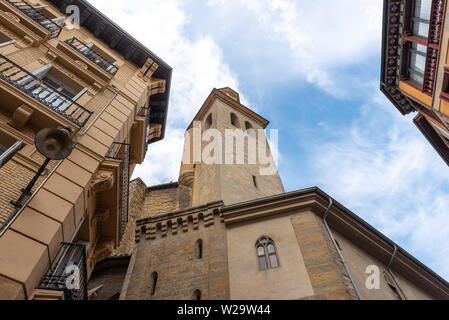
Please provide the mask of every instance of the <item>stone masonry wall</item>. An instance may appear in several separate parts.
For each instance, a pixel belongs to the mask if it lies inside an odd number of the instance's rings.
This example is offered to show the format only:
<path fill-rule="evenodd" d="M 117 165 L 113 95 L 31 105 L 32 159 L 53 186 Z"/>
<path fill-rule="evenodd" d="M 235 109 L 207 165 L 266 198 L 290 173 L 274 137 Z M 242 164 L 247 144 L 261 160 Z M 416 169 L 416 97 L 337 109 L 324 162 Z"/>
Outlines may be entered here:
<path fill-rule="evenodd" d="M 197 224 L 190 222 L 178 226 L 178 230 L 175 235 L 170 227 L 167 233 L 158 231 L 152 240 L 148 236 L 140 235 L 135 254 L 135 262 L 129 273 L 129 282 L 127 286 L 125 300 L 151 300 L 190 300 L 195 290 L 201 290 L 201 299 L 230 299 L 227 255 L 226 226 L 221 222 L 219 216 L 215 215 L 214 219 L 209 218 L 205 219 L 200 218 Z M 201 238 L 203 245 L 203 259 L 198 259 L 197 242 Z M 152 274 L 156 272 L 158 277 L 154 296 L 152 292 L 153 280 Z"/>
<path fill-rule="evenodd" d="M 305 212 L 291 217 L 292 224 L 295 231 L 296 235 L 313 288 L 315 292 L 315 296 L 308 298 L 315 300 L 349 300 L 358 299 L 355 291 L 339 257 L 333 243 L 325 229 L 323 222 L 312 212 Z"/>

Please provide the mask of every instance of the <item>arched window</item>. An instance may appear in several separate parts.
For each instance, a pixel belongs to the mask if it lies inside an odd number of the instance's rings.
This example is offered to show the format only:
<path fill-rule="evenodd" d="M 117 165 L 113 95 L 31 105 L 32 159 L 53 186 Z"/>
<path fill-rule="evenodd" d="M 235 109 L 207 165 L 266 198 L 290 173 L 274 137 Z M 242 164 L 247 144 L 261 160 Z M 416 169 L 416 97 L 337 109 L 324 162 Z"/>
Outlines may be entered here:
<path fill-rule="evenodd" d="M 154 296 L 156 292 L 158 278 L 158 274 L 157 272 L 153 272 L 151 275 L 152 282 L 151 287 L 151 296 Z"/>
<path fill-rule="evenodd" d="M 246 131 L 247 130 L 253 129 L 253 127 L 250 122 L 246 121 L 245 124 Z"/>
<path fill-rule="evenodd" d="M 196 255 L 197 259 L 201 260 L 202 258 L 203 260 L 203 242 L 200 238 L 198 241 L 197 239 L 196 246 Z"/>
<path fill-rule="evenodd" d="M 213 121 L 212 117 L 212 113 L 211 115 L 210 113 L 206 120 L 205 127 L 207 129 L 209 129 L 212 125 Z"/>
<path fill-rule="evenodd" d="M 263 236 L 256 242 L 256 246 L 257 254 L 259 265 L 260 270 L 265 270 L 279 267 L 279 263 L 275 245 L 274 241 L 270 237 Z"/>
<path fill-rule="evenodd" d="M 201 292 L 200 290 L 196 290 L 193 292 L 192 299 L 193 300 L 201 300 Z"/>
<path fill-rule="evenodd" d="M 231 120 L 231 124 L 236 127 L 239 127 L 239 121 L 237 116 L 233 113 L 231 113 L 230 116 Z"/>

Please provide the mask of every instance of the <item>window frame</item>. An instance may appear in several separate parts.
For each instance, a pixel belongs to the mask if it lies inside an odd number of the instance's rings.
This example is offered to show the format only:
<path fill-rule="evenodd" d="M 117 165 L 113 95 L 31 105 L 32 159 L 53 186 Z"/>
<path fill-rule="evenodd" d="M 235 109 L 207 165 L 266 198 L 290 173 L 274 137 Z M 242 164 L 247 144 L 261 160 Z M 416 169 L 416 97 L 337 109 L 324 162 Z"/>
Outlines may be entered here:
<path fill-rule="evenodd" d="M 257 240 L 255 245 L 256 251 L 257 260 L 259 268 L 259 271 L 267 271 L 267 270 L 280 268 L 280 263 L 278 254 L 277 247 L 274 240 L 267 236 L 262 236 Z M 270 253 L 268 248 L 270 245 L 273 246 L 273 252 Z M 272 257 L 274 257 L 277 265 L 273 265 Z M 266 267 L 263 267 L 261 261 L 265 261 Z M 263 248 L 264 253 L 262 254 L 258 249 Z"/>

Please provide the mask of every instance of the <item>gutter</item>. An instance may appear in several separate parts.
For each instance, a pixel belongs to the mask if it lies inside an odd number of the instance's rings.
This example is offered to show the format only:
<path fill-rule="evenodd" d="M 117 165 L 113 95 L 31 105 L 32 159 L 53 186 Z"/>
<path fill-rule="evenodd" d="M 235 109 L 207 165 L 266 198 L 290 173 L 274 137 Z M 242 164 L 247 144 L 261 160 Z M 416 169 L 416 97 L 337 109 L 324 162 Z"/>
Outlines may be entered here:
<path fill-rule="evenodd" d="M 358 289 L 352 276 L 350 272 L 347 264 L 338 246 L 329 226 L 327 222 L 327 219 L 330 214 L 331 209 L 333 205 L 333 201 L 332 198 L 329 198 L 329 205 L 323 218 L 323 221 L 327 231 L 331 239 L 343 265 L 350 279 L 354 289 L 357 295 L 359 300 L 363 300 Z"/>
<path fill-rule="evenodd" d="M 398 282 L 396 278 L 391 269 L 391 266 L 393 263 L 398 251 L 398 248 L 395 244 L 394 246 L 394 252 L 388 265 L 386 268 L 386 269 L 399 289 L 401 292 L 401 293 L 405 299 L 405 300 L 409 300 L 408 299 Z"/>

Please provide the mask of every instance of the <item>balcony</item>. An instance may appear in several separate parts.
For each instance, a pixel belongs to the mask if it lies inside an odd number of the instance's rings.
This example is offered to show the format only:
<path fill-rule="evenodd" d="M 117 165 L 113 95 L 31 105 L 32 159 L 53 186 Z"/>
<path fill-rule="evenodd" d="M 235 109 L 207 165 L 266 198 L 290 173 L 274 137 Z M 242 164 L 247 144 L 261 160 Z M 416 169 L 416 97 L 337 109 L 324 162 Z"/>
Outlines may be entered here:
<path fill-rule="evenodd" d="M 117 67 L 107 59 L 91 48 L 91 47 L 75 37 L 71 38 L 72 39 L 68 39 L 64 42 L 66 43 L 95 64 L 108 73 L 113 76 L 118 72 L 118 67 Z"/>
<path fill-rule="evenodd" d="M 26 1 L 22 1 L 18 0 L 15 1 L 11 0 L 6 0 L 6 2 L 13 6 L 27 16 L 33 20 L 45 29 L 50 33 L 49 39 L 58 37 L 62 29 L 62 26 L 57 24 L 50 18 L 45 15 L 30 4 Z"/>
<path fill-rule="evenodd" d="M 119 161 L 120 163 L 120 175 L 119 182 L 120 180 L 119 193 L 119 239 L 121 240 L 125 231 L 128 221 L 128 213 L 129 191 L 130 169 L 130 144 L 118 143 L 114 142 L 106 157 L 108 160 Z"/>
<path fill-rule="evenodd" d="M 18 65 L 4 56 L 0 54 L 0 79 L 13 86 L 30 97 L 44 105 L 46 108 L 50 109 L 79 127 L 83 127 L 87 122 L 93 113 L 80 105 L 63 93 L 46 84 L 40 79 Z"/>
<path fill-rule="evenodd" d="M 44 290 L 59 291 L 64 292 L 64 300 L 87 300 L 88 297 L 87 282 L 86 247 L 82 244 L 62 243 L 57 255 L 55 259 L 52 263 L 49 269 L 41 281 L 39 289 Z"/>

